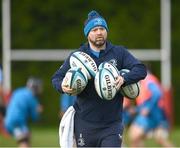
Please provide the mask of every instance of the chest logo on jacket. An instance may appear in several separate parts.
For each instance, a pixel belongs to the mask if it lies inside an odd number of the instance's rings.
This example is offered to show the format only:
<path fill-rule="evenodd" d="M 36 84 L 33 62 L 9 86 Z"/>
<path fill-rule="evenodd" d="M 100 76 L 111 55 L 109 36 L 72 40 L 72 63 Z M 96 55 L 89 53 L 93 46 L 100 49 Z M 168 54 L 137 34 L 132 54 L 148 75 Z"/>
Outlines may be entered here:
<path fill-rule="evenodd" d="M 115 66 L 117 66 L 117 60 L 116 59 L 112 59 L 109 61 L 108 62 Z"/>

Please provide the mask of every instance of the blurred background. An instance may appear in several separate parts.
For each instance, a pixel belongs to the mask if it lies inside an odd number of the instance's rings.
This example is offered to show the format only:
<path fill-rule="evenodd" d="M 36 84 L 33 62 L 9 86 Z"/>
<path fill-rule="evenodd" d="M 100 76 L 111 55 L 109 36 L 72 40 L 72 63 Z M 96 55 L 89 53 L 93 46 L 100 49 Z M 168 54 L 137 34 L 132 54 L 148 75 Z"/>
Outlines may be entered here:
<path fill-rule="evenodd" d="M 62 50 L 77 49 L 82 43 L 87 41 L 83 33 L 83 24 L 89 11 L 96 10 L 105 18 L 108 24 L 109 28 L 108 38 L 115 44 L 123 45 L 130 49 L 138 49 L 142 50 L 155 49 L 161 49 L 161 0 L 113 0 L 109 1 L 99 0 L 93 0 L 89 1 L 85 0 L 77 0 L 73 1 L 69 0 L 64 1 L 56 0 L 35 0 L 13 0 L 9 2 L 11 7 L 10 12 L 11 17 L 10 21 L 11 37 L 10 35 L 11 43 L 10 47 L 12 51 L 17 49 L 23 51 L 24 49 L 39 50 L 43 50 L 47 49 L 52 50 L 56 49 L 59 50 L 64 49 Z M 28 77 L 34 75 L 42 78 L 44 82 L 44 90 L 41 102 L 44 106 L 44 110 L 41 121 L 38 124 L 31 126 L 34 134 L 33 141 L 33 146 L 58 146 L 59 107 L 59 100 L 60 94 L 54 90 L 51 84 L 51 77 L 56 70 L 60 67 L 63 62 L 60 57 L 60 60 L 55 59 L 50 61 L 46 60 L 20 60 L 16 59 L 11 61 L 11 71 L 10 75 L 11 83 L 11 91 L 21 86 L 24 86 Z M 180 93 L 177 92 L 180 87 L 180 81 L 179 77 L 180 73 L 180 63 L 179 61 L 180 47 L 179 37 L 180 33 L 180 20 L 178 16 L 180 12 L 180 0 L 170 0 L 171 4 L 171 36 L 170 40 L 171 58 L 171 82 L 170 87 L 172 94 L 172 98 L 170 108 L 172 108 L 173 116 L 173 129 L 172 138 L 179 147 L 178 139 L 180 138 L 176 136 L 180 135 L 180 118 L 178 118 L 178 114 L 180 114 L 180 107 L 178 107 L 180 102 Z M 161 80 L 161 64 L 159 60 L 144 60 L 151 63 L 152 70 Z M 16 142 L 3 139 L 0 134 L 0 146 L 14 146 Z M 3 61 L 3 30 L 0 28 L 0 45 L 1 47 L 0 58 L 1 65 Z M 1 20 L 0 27 L 2 28 L 2 0 L 1 0 L 0 5 Z M 41 139 L 42 136 L 48 136 L 47 140 Z"/>

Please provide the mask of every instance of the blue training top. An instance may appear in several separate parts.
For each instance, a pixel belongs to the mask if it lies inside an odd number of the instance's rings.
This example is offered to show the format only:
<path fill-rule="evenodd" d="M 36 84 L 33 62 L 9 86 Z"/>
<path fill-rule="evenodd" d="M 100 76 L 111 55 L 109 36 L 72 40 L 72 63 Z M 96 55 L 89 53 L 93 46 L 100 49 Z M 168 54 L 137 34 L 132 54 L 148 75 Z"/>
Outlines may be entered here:
<path fill-rule="evenodd" d="M 145 108 L 149 110 L 150 111 L 149 114 L 149 118 L 152 118 L 153 121 L 161 122 L 162 120 L 166 120 L 165 114 L 161 107 L 160 108 L 158 104 L 161 99 L 163 99 L 162 97 L 163 93 L 162 91 L 156 83 L 152 82 L 148 84 L 148 89 L 149 89 L 151 93 L 151 97 L 142 104 L 138 106 L 137 107 L 137 112 L 139 112 L 139 113 Z"/>
<path fill-rule="evenodd" d="M 2 85 L 3 77 L 3 73 L 0 65 L 0 85 Z"/>
<path fill-rule="evenodd" d="M 122 113 L 123 97 L 120 92 L 117 93 L 113 99 L 109 101 L 105 100 L 102 100 L 98 95 L 95 89 L 94 83 L 94 79 L 90 79 L 92 80 L 89 80 L 87 85 L 83 92 L 82 91 L 79 95 L 78 93 L 77 99 L 74 105 L 75 111 L 76 109 L 76 114 L 82 119 L 88 121 L 103 123 L 107 123 L 118 120 L 122 120 Z M 107 42 L 106 45 L 106 49 L 101 51 L 100 52 L 99 57 L 96 57 L 91 51 L 89 44 L 85 44 L 80 47 L 79 50 L 88 54 L 93 58 L 97 65 L 98 66 L 103 62 L 108 61 L 106 62 L 110 61 L 114 63 L 118 69 L 118 70 L 125 69 L 129 69 L 130 71 L 129 73 L 124 76 L 125 81 L 125 85 L 133 83 L 145 78 L 146 74 L 147 74 L 145 66 L 131 54 L 128 51 L 128 50 L 121 46 L 117 46 L 113 45 L 109 42 Z M 52 83 L 55 89 L 61 93 L 63 93 L 61 86 L 62 81 L 66 73 L 70 67 L 70 65 L 69 60 L 72 53 L 71 53 L 68 58 L 64 61 L 63 65 L 58 69 L 52 77 Z"/>
<path fill-rule="evenodd" d="M 22 124 L 26 124 L 29 117 L 31 117 L 33 121 L 37 120 L 39 117 L 39 113 L 37 112 L 37 108 L 39 104 L 38 101 L 38 100 L 33 94 L 31 90 L 26 87 L 25 87 L 17 89 L 13 93 L 10 102 L 7 107 L 7 110 L 5 120 L 5 124 L 8 125 L 12 125 L 21 123 Z"/>
<path fill-rule="evenodd" d="M 75 102 L 76 96 L 71 96 L 65 93 L 61 95 L 60 98 L 60 107 L 61 111 L 65 112 L 68 108 L 69 107 L 75 104 L 73 103 Z"/>

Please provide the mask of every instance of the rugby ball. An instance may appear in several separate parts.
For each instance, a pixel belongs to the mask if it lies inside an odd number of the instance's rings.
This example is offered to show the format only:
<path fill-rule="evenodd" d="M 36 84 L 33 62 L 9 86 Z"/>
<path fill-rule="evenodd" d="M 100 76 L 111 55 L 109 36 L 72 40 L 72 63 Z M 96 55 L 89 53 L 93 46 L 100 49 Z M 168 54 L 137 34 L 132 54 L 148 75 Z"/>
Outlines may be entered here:
<path fill-rule="evenodd" d="M 88 82 L 88 80 L 86 74 L 83 73 L 81 69 L 82 68 L 75 67 L 73 67 L 69 69 L 66 74 L 64 78 L 62 83 L 64 84 L 62 85 L 66 85 L 70 87 L 70 88 L 75 90 L 75 93 L 69 95 L 76 95 L 82 92 L 85 88 Z"/>
<path fill-rule="evenodd" d="M 98 67 L 99 70 L 103 68 L 109 69 L 112 73 L 114 76 L 114 77 L 118 77 L 119 73 L 119 72 L 116 66 L 108 62 L 105 62 L 101 63 Z"/>
<path fill-rule="evenodd" d="M 126 97 L 130 99 L 134 99 L 137 98 L 140 92 L 140 89 L 139 82 L 131 84 L 124 86 L 123 85 L 120 89 L 121 94 Z M 131 71 L 127 69 L 123 69 L 119 71 L 119 74 L 122 76 L 128 73 L 129 72 Z"/>
<path fill-rule="evenodd" d="M 117 92 L 117 90 L 115 84 L 115 78 L 113 74 L 109 69 L 103 68 L 99 70 L 96 75 L 94 80 L 95 88 L 97 92 L 101 99 L 110 100 L 112 100 L 116 94 Z"/>
<path fill-rule="evenodd" d="M 70 66 L 73 67 L 78 67 L 82 69 L 82 72 L 83 70 L 86 74 L 89 80 L 90 79 L 92 78 L 90 77 L 95 77 L 96 74 L 98 70 L 97 66 L 94 60 L 86 53 L 80 51 L 76 51 L 78 52 L 75 52 L 71 55 L 70 60 Z"/>

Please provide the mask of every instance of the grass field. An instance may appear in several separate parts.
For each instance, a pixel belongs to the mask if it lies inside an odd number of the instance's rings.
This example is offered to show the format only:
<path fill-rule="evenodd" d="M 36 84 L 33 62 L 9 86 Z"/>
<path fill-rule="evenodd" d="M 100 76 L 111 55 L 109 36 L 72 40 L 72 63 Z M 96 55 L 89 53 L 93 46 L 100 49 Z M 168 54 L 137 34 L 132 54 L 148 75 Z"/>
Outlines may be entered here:
<path fill-rule="evenodd" d="M 32 147 L 59 147 L 58 134 L 58 127 L 56 128 L 45 128 L 41 127 L 43 128 L 32 128 Z M 17 147 L 16 143 L 14 139 L 10 137 L 11 138 L 5 138 L 0 135 L 0 147 Z M 180 147 L 180 128 L 174 128 L 174 129 L 171 133 L 170 138 L 174 143 L 176 147 Z M 158 147 L 158 145 L 153 141 L 155 140 L 147 140 L 146 142 L 146 146 L 149 147 Z M 125 138 L 124 136 L 125 141 L 127 140 L 126 136 Z"/>

